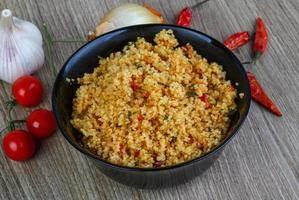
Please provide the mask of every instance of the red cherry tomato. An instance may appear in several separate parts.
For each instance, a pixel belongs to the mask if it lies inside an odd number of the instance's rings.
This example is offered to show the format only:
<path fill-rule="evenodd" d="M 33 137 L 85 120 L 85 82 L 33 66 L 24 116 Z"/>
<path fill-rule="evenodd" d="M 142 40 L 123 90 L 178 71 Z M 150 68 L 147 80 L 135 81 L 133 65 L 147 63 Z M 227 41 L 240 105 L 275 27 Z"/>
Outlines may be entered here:
<path fill-rule="evenodd" d="M 23 130 L 15 130 L 6 134 L 3 140 L 3 142 L 2 147 L 4 152 L 10 159 L 18 161 L 23 161 L 28 159 L 32 157 L 34 154 L 36 150 L 36 142 L 34 138 L 27 132 Z"/>
<path fill-rule="evenodd" d="M 56 127 L 55 117 L 51 111 L 44 109 L 38 109 L 32 112 L 31 112 L 26 121 L 27 128 L 29 132 L 33 135 L 38 138 L 44 138 L 50 136 L 55 131 Z"/>
<path fill-rule="evenodd" d="M 41 102 L 43 94 L 43 88 L 41 82 L 38 78 L 31 76 L 27 75 L 19 78 L 15 81 L 12 87 L 12 92 L 16 102 L 22 106 L 27 107 L 32 107 L 37 105 Z"/>

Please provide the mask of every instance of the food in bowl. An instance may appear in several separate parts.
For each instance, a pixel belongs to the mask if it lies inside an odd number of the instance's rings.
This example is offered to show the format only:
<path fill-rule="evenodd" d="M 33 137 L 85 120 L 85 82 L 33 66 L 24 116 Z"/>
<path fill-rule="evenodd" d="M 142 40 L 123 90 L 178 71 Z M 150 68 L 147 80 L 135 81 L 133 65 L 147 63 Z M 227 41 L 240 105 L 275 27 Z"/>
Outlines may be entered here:
<path fill-rule="evenodd" d="M 143 38 L 138 38 L 136 42 L 131 42 L 120 52 L 111 53 L 108 58 L 100 58 L 99 67 L 95 68 L 93 73 L 87 74 L 78 79 L 79 87 L 73 100 L 73 107 L 71 124 L 83 135 L 83 143 L 88 149 L 107 161 L 121 166 L 147 168 L 155 168 L 175 165 L 198 157 L 210 151 L 218 145 L 226 138 L 230 122 L 230 116 L 236 109 L 237 92 L 229 80 L 225 80 L 226 75 L 221 66 L 216 63 L 210 63 L 196 52 L 190 44 L 180 46 L 172 30 L 163 30 L 156 34 L 154 40 L 155 44 L 148 42 Z"/>

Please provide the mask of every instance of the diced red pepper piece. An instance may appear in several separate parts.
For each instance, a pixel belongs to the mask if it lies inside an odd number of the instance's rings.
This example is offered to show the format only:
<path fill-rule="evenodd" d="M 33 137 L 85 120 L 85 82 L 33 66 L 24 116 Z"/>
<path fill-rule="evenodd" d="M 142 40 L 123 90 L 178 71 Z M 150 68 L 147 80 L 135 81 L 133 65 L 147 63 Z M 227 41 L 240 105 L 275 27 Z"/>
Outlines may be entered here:
<path fill-rule="evenodd" d="M 139 89 L 139 85 L 134 81 L 136 80 L 132 80 L 130 83 L 130 85 L 132 89 L 134 92 L 138 90 Z"/>
<path fill-rule="evenodd" d="M 143 98 L 147 98 L 151 95 L 150 94 L 149 92 L 145 92 L 143 96 L 145 97 Z"/>
<path fill-rule="evenodd" d="M 153 168 L 158 168 L 162 166 L 163 162 L 164 161 L 156 161 L 157 162 L 154 162 L 153 166 L 155 167 Z"/>
<path fill-rule="evenodd" d="M 230 85 L 229 88 L 230 91 L 235 91 L 236 90 L 234 86 L 232 85 Z"/>
<path fill-rule="evenodd" d="M 137 118 L 139 122 L 143 121 L 143 117 L 142 114 L 139 114 Z"/>
<path fill-rule="evenodd" d="M 204 94 L 198 98 L 200 99 L 200 100 L 206 104 L 206 108 L 208 108 L 208 109 L 212 107 L 211 103 L 208 101 L 208 96 L 209 98 L 208 94 L 204 93 L 206 94 Z"/>
<path fill-rule="evenodd" d="M 121 153 L 124 149 L 125 145 L 124 144 L 120 144 L 119 146 Z"/>
<path fill-rule="evenodd" d="M 194 143 L 194 139 L 191 135 L 189 138 L 189 144 L 193 144 Z"/>
<path fill-rule="evenodd" d="M 198 98 L 205 103 L 208 101 L 208 94 L 204 93 L 206 94 L 203 94 L 203 95 Z"/>
<path fill-rule="evenodd" d="M 141 129 L 143 118 L 142 114 L 138 114 L 137 118 L 138 120 L 138 126 L 137 130 L 141 130 Z"/>
<path fill-rule="evenodd" d="M 136 150 L 134 154 L 134 157 L 138 157 L 140 155 L 140 151 L 138 150 Z"/>

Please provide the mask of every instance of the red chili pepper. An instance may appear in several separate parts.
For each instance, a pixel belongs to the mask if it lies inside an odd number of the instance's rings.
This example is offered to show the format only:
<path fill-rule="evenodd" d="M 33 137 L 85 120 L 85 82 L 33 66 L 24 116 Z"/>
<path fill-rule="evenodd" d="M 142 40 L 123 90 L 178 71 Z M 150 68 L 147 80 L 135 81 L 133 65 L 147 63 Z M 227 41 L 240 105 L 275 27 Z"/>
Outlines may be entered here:
<path fill-rule="evenodd" d="M 278 116 L 282 116 L 282 114 L 278 108 L 267 95 L 257 80 L 253 73 L 249 72 L 247 72 L 247 75 L 249 80 L 251 92 L 252 99 L 259 103 L 267 109 L 273 113 Z"/>
<path fill-rule="evenodd" d="M 268 35 L 265 23 L 264 22 L 259 16 L 256 21 L 255 37 L 253 46 L 254 58 L 253 60 L 257 60 L 265 51 L 267 47 L 268 41 Z"/>
<path fill-rule="evenodd" d="M 210 0 L 205 0 L 203 1 L 198 3 L 191 7 L 186 7 L 181 10 L 178 17 L 177 21 L 177 25 L 181 26 L 188 27 L 191 25 L 192 15 L 192 9 L 193 9 L 209 1 Z"/>
<path fill-rule="evenodd" d="M 237 49 L 238 48 L 244 45 L 249 42 L 250 38 L 250 35 L 248 31 L 243 31 L 245 32 L 238 32 L 228 37 L 228 38 L 224 40 L 224 45 L 231 50 Z"/>
<path fill-rule="evenodd" d="M 177 20 L 177 25 L 188 27 L 191 25 L 192 15 L 192 10 L 188 7 L 186 7 L 182 10 L 181 10 Z"/>

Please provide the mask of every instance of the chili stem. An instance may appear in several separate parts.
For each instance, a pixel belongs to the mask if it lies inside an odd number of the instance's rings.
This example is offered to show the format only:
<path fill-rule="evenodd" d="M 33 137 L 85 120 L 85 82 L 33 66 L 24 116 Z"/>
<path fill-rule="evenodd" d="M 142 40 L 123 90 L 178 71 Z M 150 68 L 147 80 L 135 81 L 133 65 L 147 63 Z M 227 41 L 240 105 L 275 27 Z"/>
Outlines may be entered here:
<path fill-rule="evenodd" d="M 8 130 L 10 130 L 10 131 L 15 129 L 15 127 L 14 123 L 10 123 L 11 120 L 12 122 L 12 113 L 11 113 L 13 109 L 16 104 L 15 100 L 11 100 L 6 102 L 6 107 L 8 110 L 8 115 L 9 121 Z"/>
<path fill-rule="evenodd" d="M 244 65 L 247 65 L 252 64 L 252 61 L 246 61 L 241 63 Z"/>
<path fill-rule="evenodd" d="M 55 66 L 54 59 L 53 48 L 55 43 L 82 43 L 87 42 L 83 39 L 76 39 L 58 40 L 54 40 L 51 36 L 46 25 L 47 24 L 43 24 L 43 34 L 45 38 L 46 45 L 47 51 L 47 55 L 49 64 L 53 78 L 55 78 L 57 73 L 57 70 Z"/>
<path fill-rule="evenodd" d="M 193 9 L 202 5 L 211 0 L 205 0 L 203 1 L 202 1 L 190 7 L 191 10 L 193 10 Z"/>

